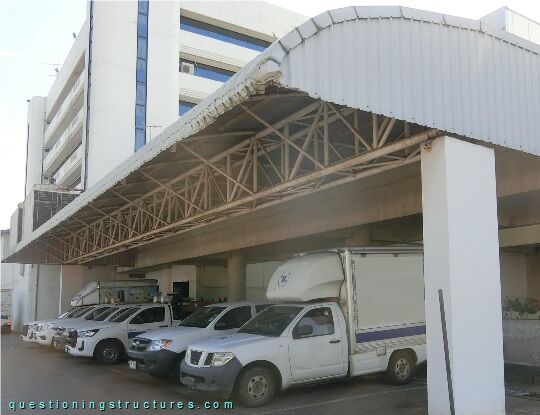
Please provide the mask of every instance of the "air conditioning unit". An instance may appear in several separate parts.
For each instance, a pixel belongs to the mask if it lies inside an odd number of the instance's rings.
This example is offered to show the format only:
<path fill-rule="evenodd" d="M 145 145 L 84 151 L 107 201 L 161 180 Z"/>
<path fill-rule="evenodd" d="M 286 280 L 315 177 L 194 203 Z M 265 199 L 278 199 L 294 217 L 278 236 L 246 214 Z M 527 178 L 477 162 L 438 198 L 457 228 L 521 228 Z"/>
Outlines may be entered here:
<path fill-rule="evenodd" d="M 180 72 L 185 73 L 192 75 L 194 75 L 195 71 L 195 64 L 193 63 L 185 62 L 181 62 Z"/>

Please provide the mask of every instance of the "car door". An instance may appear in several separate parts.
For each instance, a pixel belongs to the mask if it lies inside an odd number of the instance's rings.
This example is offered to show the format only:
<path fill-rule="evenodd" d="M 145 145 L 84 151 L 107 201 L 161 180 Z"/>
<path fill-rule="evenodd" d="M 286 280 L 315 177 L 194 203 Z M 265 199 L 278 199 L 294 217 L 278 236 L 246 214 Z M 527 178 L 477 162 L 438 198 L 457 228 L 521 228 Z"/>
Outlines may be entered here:
<path fill-rule="evenodd" d="M 131 339 L 147 331 L 169 326 L 166 320 L 165 306 L 161 305 L 159 306 L 155 306 L 144 308 L 138 313 L 131 317 L 128 323 L 128 339 Z"/>
<path fill-rule="evenodd" d="M 342 337 L 339 325 L 332 312 L 332 308 L 328 306 L 321 306 L 307 310 L 296 323 L 290 334 L 289 347 L 290 365 L 292 381 L 296 383 L 321 378 L 343 375 L 347 374 L 347 360 L 343 353 Z"/>
<path fill-rule="evenodd" d="M 246 305 L 233 308 L 229 310 L 218 319 L 214 324 L 214 330 L 222 334 L 227 334 L 235 332 L 249 320 L 251 319 L 252 315 L 251 305 Z"/>

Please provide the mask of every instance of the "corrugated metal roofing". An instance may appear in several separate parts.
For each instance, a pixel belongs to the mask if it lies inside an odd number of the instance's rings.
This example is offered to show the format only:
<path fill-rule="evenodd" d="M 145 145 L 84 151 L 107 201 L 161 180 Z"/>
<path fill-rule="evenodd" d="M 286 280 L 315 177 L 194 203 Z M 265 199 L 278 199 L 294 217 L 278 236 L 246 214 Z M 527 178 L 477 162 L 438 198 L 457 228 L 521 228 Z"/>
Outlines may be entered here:
<path fill-rule="evenodd" d="M 306 92 L 312 97 L 436 128 L 486 142 L 540 155 L 540 136 L 536 129 L 536 119 L 540 113 L 540 46 L 489 26 L 483 22 L 401 7 L 348 7 L 326 12 L 306 22 L 275 43 L 234 76 L 222 87 L 199 104 L 166 130 L 19 244 L 18 250 L 52 229 L 178 141 L 189 138 L 215 121 L 217 117 L 257 94 L 264 92 L 267 85 L 272 84 Z"/>

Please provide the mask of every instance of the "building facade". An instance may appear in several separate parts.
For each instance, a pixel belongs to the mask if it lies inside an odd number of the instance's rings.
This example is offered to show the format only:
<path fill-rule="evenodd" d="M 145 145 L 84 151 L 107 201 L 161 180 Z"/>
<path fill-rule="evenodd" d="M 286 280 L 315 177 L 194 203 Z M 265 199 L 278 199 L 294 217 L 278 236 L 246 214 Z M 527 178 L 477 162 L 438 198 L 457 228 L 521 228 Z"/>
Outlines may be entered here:
<path fill-rule="evenodd" d="M 56 77 L 47 97 L 35 96 L 28 102 L 27 153 L 25 189 L 26 200 L 20 204 L 12 218 L 11 232 L 4 232 L 5 252 L 46 221 L 43 215 L 51 217 L 74 197 L 100 182 L 112 170 L 139 150 L 179 117 L 215 90 L 274 41 L 305 21 L 306 17 L 263 2 L 139 1 L 88 1 L 87 17 Z M 3 265 L 13 290 L 17 313 L 16 324 L 24 320 L 52 317 L 69 305 L 69 298 L 87 282 L 98 279 L 127 278 L 128 274 L 117 275 L 113 267 L 90 267 L 31 264 L 15 266 Z M 163 290 L 172 290 L 175 279 L 191 283 L 191 294 L 195 293 L 196 266 L 176 266 L 171 274 L 171 267 L 158 271 L 150 271 L 147 276 L 159 278 Z M 220 291 L 213 286 L 212 275 L 219 274 L 219 268 L 208 269 L 208 296 Z M 42 212 L 41 219 L 36 221 L 36 212 Z M 57 197 L 64 194 L 64 202 Z M 256 284 L 255 290 L 264 290 Z"/>

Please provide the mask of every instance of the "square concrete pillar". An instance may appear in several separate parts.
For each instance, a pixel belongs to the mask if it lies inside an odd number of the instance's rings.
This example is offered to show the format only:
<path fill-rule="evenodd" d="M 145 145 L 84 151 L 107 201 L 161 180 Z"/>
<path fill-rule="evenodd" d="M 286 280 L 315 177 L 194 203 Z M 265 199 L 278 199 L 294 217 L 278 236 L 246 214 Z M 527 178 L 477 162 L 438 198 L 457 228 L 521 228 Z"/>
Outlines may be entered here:
<path fill-rule="evenodd" d="M 502 326 L 495 165 L 493 150 L 448 137 L 442 137 L 422 146 L 422 182 L 425 294 L 427 338 L 428 380 L 428 406 L 430 415 L 499 415 L 505 413 L 504 373 Z M 443 299 L 446 324 L 442 322 L 440 291 Z M 446 330 L 447 346 L 445 351 L 444 337 L 443 326 Z"/>
<path fill-rule="evenodd" d="M 236 251 L 231 254 L 231 256 L 228 260 L 228 301 L 238 301 L 246 299 L 246 254 L 240 251 Z"/>

